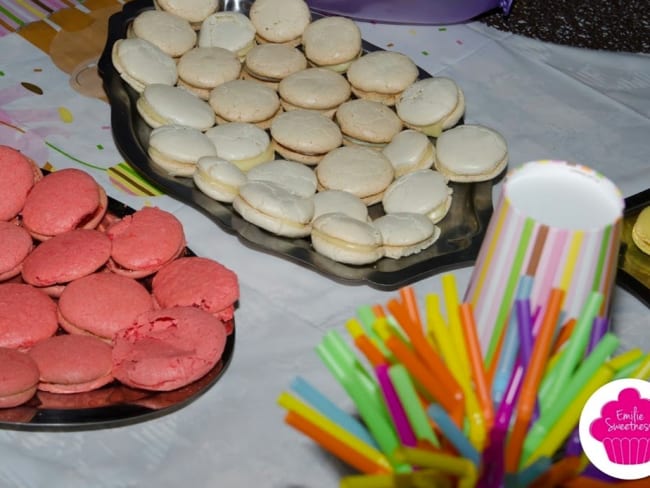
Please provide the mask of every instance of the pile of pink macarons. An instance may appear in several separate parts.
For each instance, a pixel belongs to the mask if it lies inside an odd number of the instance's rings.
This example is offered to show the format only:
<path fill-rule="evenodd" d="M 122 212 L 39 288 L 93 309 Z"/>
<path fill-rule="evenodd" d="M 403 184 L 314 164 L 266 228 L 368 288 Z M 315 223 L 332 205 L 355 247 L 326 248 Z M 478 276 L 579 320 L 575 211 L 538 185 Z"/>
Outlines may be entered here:
<path fill-rule="evenodd" d="M 154 391 L 168 391 L 183 387 L 206 375 L 220 360 L 233 325 L 234 311 L 239 295 L 237 274 L 215 261 L 191 255 L 187 250 L 182 224 L 173 214 L 154 207 L 145 207 L 121 218 L 108 212 L 108 200 L 105 191 L 88 173 L 75 169 L 65 169 L 45 174 L 30 159 L 11 147 L 0 145 L 0 333 L 0 408 L 14 407 L 30 401 L 38 391 L 62 394 L 89 392 L 116 381 L 133 388 Z"/>

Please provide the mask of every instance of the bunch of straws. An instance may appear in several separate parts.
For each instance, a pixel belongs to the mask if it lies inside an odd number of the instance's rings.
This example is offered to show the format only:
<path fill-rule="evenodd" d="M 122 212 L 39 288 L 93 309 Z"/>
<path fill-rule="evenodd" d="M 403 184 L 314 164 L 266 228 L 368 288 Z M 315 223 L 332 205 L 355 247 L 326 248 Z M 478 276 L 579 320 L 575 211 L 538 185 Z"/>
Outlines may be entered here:
<path fill-rule="evenodd" d="M 603 301 L 602 293 L 592 292 L 577 318 L 563 322 L 562 305 L 565 291 L 553 288 L 546 304 L 538 310 L 531 310 L 529 298 L 533 278 L 522 277 L 507 324 L 500 332 L 492 362 L 483 360 L 471 303 L 460 303 L 454 276 L 446 273 L 441 278 L 446 319 L 441 309 L 439 295 L 431 293 L 424 297 L 424 321 L 413 288 L 404 287 L 384 305 L 358 307 L 356 317 L 347 321 L 346 327 L 362 358 L 358 357 L 337 331 L 331 329 L 316 348 L 318 355 L 357 407 L 360 420 L 339 407 L 300 376 L 291 383 L 291 392 L 282 392 L 277 402 L 288 411 L 284 421 L 363 474 L 342 478 L 341 488 L 442 487 L 552 487 L 647 486 L 648 480 L 618 482 L 591 466 L 580 446 L 577 426 L 582 408 L 591 394 L 604 384 L 619 377 L 647 379 L 650 375 L 650 355 L 636 348 L 613 357 L 620 341 L 609 331 L 607 318 L 598 315 Z"/>

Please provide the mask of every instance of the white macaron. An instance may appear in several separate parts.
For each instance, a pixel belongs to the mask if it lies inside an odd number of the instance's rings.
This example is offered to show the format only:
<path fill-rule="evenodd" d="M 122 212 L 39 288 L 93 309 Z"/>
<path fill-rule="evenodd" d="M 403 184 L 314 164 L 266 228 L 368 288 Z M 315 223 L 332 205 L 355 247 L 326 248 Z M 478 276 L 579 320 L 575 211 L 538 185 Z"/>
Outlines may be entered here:
<path fill-rule="evenodd" d="M 282 113 L 273 120 L 270 129 L 274 150 L 284 158 L 310 165 L 318 164 L 326 154 L 341 145 L 342 141 L 341 131 L 336 123 L 326 116 L 314 111 L 300 109 Z"/>
<path fill-rule="evenodd" d="M 296 46 L 300 44 L 302 34 L 311 21 L 311 12 L 305 0 L 255 0 L 249 9 L 249 16 L 256 29 L 258 42 L 272 43 Z"/>
<path fill-rule="evenodd" d="M 282 111 L 277 93 L 271 88 L 262 84 L 249 80 L 236 79 L 219 85 L 212 91 L 208 100 L 216 114 L 218 123 L 235 122 L 245 122 L 252 123 L 263 129 L 269 129 L 274 118 Z"/>
<path fill-rule="evenodd" d="M 440 228 L 433 223 L 429 218 L 424 215 L 416 213 L 396 213 L 384 215 L 374 220 L 373 224 L 380 232 L 382 236 L 383 246 L 385 256 L 393 259 L 397 259 L 418 253 L 427 248 L 437 241 L 440 235 Z"/>
<path fill-rule="evenodd" d="M 383 148 L 382 152 L 390 161 L 395 171 L 395 178 L 399 177 L 407 173 L 421 169 L 430 169 L 434 163 L 435 153 L 435 147 L 430 138 L 423 133 L 412 129 L 407 129 L 395 135 L 391 141 Z"/>
<path fill-rule="evenodd" d="M 213 156 L 205 156 L 198 160 L 195 171 L 193 175 L 193 179 L 196 185 L 203 193 L 217 201 L 231 203 L 239 193 L 239 188 L 248 181 L 244 172 L 229 161 Z"/>
<path fill-rule="evenodd" d="M 152 161 L 169 175 L 174 176 L 192 176 L 195 170 L 197 162 L 201 157 L 217 155 L 215 146 L 203 132 L 194 128 L 177 125 L 165 125 L 152 130 L 149 139 L 148 154 Z"/>
<path fill-rule="evenodd" d="M 317 252 L 335 261 L 347 264 L 356 265 L 370 264 L 382 258 L 384 254 L 382 244 L 381 232 L 371 223 L 359 220 L 342 213 L 327 213 L 320 216 L 312 221 L 311 240 L 312 245 Z"/>
<path fill-rule="evenodd" d="M 197 39 L 197 35 L 195 31 L 187 20 L 168 12 L 154 9 L 155 10 L 145 10 L 138 14 L 130 25 L 129 30 L 129 34 L 134 37 L 145 39 L 159 47 L 161 50 L 173 58 L 177 58 L 195 46 Z"/>
<path fill-rule="evenodd" d="M 288 191 L 284 188 L 272 182 L 258 180 L 260 181 L 250 181 L 240 187 L 239 193 L 233 202 L 233 208 L 247 221 L 274 234 L 287 237 L 304 237 L 309 235 L 311 231 L 311 222 L 314 210 L 313 199 L 300 197 Z"/>
<path fill-rule="evenodd" d="M 465 182 L 473 182 L 489 180 L 500 174 L 505 168 L 508 162 L 508 151 L 505 139 L 497 132 L 489 128 L 478 125 L 460 125 L 442 133 L 436 142 L 437 150 L 434 164 L 436 169 L 447 177 L 450 181 Z"/>
<path fill-rule="evenodd" d="M 215 47 L 195 47 L 181 56 L 178 62 L 178 85 L 190 91 L 205 100 L 209 99 L 210 94 L 213 89 L 223 83 L 238 79 L 241 71 L 241 62 L 235 54 L 225 48 Z"/>
<path fill-rule="evenodd" d="M 433 223 L 437 223 L 445 217 L 451 205 L 453 191 L 448 185 L 448 180 L 439 172 L 429 169 L 425 169 L 406 174 L 396 179 L 386 190 L 383 196 L 382 203 L 385 213 L 418 213 L 427 216 Z"/>
<path fill-rule="evenodd" d="M 316 192 L 317 186 L 317 182 L 316 177 L 312 169 L 298 162 L 279 159 L 271 161 L 265 162 L 251 169 L 247 174 L 248 181 L 270 181 L 284 188 L 288 191 L 304 198 L 308 198 L 313 197 Z"/>
<path fill-rule="evenodd" d="M 362 200 L 357 196 L 342 190 L 325 190 L 317 192 L 314 196 L 314 219 L 326 213 L 342 213 L 347 215 L 352 218 L 366 222 L 369 220 L 368 208 Z"/>
<path fill-rule="evenodd" d="M 203 20 L 213 13 L 218 10 L 220 4 L 219 0 L 154 0 L 154 6 L 158 9 L 166 11 L 186 20 L 190 23 L 195 30 L 199 29 Z"/>
<path fill-rule="evenodd" d="M 281 99 L 281 103 L 285 110 L 306 109 L 318 111 L 331 118 L 339 106 L 350 98 L 351 94 L 350 85 L 344 76 L 326 68 L 309 68 L 289 75 L 278 84 L 278 93 Z"/>
<path fill-rule="evenodd" d="M 438 137 L 443 130 L 453 127 L 464 116 L 465 106 L 464 93 L 454 80 L 444 77 L 434 77 L 419 80 L 414 83 L 404 90 L 396 104 L 397 114 L 407 127 L 419 130 L 432 137 Z"/>
<path fill-rule="evenodd" d="M 254 124 L 241 122 L 231 122 L 218 125 L 209 129 L 205 133 L 215 146 L 219 157 L 229 161 L 245 172 L 264 162 L 273 160 L 274 153 L 268 133 Z"/>
<path fill-rule="evenodd" d="M 414 62 L 406 55 L 396 52 L 379 50 L 365 54 L 352 62 L 346 74 L 355 95 L 360 98 L 377 101 L 389 105 L 394 105 L 403 91 L 418 79 L 419 71 Z"/>
<path fill-rule="evenodd" d="M 229 50 L 236 54 L 242 61 L 248 52 L 256 45 L 255 38 L 256 30 L 249 18 L 242 13 L 231 11 L 215 12 L 210 15 L 202 22 L 197 43 L 198 47 L 221 47 Z"/>
<path fill-rule="evenodd" d="M 179 87 L 162 84 L 151 84 L 146 86 L 136 103 L 136 107 L 138 112 L 149 126 L 155 128 L 165 125 L 182 125 L 192 127 L 204 131 L 215 125 L 215 113 L 208 103 L 189 92 Z"/>
<path fill-rule="evenodd" d="M 340 73 L 346 72 L 352 61 L 361 55 L 362 42 L 360 29 L 354 21 L 346 17 L 338 16 L 332 16 L 321 18 L 310 23 L 305 29 L 302 36 L 302 43 L 305 54 L 309 62 L 314 66 L 328 68 Z"/>
<path fill-rule="evenodd" d="M 173 58 L 164 52 L 157 46 L 146 40 L 138 38 L 128 38 L 118 40 L 114 43 L 112 51 L 112 61 L 115 68 L 125 82 L 140 94 L 148 84 L 158 83 L 170 85 L 175 85 L 178 77 L 177 66 Z"/>
<path fill-rule="evenodd" d="M 344 144 L 356 144 L 379 150 L 392 140 L 394 136 L 400 132 L 403 126 L 401 121 L 394 111 L 381 102 L 362 99 L 354 99 L 340 105 L 335 114 L 335 120 L 339 125 L 343 136 Z"/>
<path fill-rule="evenodd" d="M 390 162 L 382 153 L 365 147 L 357 146 L 343 146 L 328 153 L 317 166 L 315 170 L 318 181 L 319 190 L 341 190 L 350 192 L 360 198 L 367 205 L 371 205 L 382 200 L 384 192 L 393 181 L 394 171 Z"/>
<path fill-rule="evenodd" d="M 267 84 L 277 90 L 280 81 L 290 75 L 303 70 L 307 68 L 307 62 L 303 53 L 297 48 L 281 44 L 259 44 L 249 51 L 245 59 L 243 68 L 242 77 Z"/>

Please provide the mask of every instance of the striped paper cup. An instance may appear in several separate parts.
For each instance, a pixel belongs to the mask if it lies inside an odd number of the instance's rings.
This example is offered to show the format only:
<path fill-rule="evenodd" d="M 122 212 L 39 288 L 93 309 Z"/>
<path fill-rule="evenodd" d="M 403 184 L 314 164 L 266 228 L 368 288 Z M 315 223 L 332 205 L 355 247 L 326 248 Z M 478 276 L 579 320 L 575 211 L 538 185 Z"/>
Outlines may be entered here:
<path fill-rule="evenodd" d="M 510 172 L 503 183 L 500 196 L 491 219 L 466 291 L 465 300 L 473 304 L 484 355 L 489 360 L 495 352 L 501 331 L 505 329 L 521 276 L 531 276 L 533 280 L 530 302 L 533 310 L 544 306 L 552 288 L 560 287 L 566 292 L 563 310 L 563 321 L 577 317 L 591 291 L 600 291 L 605 296 L 600 315 L 607 314 L 617 266 L 624 202 L 621 193 L 611 181 L 590 168 L 568 162 L 548 160 L 529 162 Z"/>

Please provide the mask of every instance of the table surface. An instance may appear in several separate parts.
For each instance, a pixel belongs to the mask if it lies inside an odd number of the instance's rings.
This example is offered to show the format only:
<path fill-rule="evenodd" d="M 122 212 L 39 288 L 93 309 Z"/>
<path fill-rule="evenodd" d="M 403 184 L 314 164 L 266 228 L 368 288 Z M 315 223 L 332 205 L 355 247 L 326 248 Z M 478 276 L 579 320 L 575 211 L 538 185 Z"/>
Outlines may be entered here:
<path fill-rule="evenodd" d="M 0 143 L 20 148 L 41 164 L 48 162 L 55 168 L 76 167 L 89 171 L 114 197 L 136 208 L 154 204 L 174 213 L 184 224 L 189 245 L 198 255 L 214 258 L 238 273 L 242 293 L 237 313 L 237 344 L 233 360 L 225 376 L 200 399 L 171 415 L 131 426 L 84 432 L 42 432 L 0 431 L 0 487 L 134 487 L 219 486 L 310 487 L 333 487 L 348 468 L 283 423 L 284 412 L 275 400 L 299 373 L 346 409 L 353 409 L 350 402 L 315 354 L 314 348 L 328 329 L 344 330 L 344 323 L 360 305 L 386 302 L 396 292 L 383 292 L 364 286 L 345 286 L 288 262 L 243 246 L 235 237 L 224 232 L 203 215 L 167 196 L 134 196 L 113 185 L 106 170 L 123 161 L 112 140 L 109 107 L 105 102 L 80 95 L 49 56 L 16 33 L 0 37 Z M 453 77 L 463 89 L 467 100 L 466 123 L 481 123 L 502 132 L 510 146 L 510 168 L 538 159 L 567 159 L 591 166 L 616 182 L 625 197 L 650 187 L 650 56 L 594 51 L 552 45 L 498 31 L 477 23 L 451 26 L 415 26 L 360 23 L 364 38 L 380 46 L 408 54 L 430 74 Z M 613 324 L 622 340 L 622 349 L 640 347 L 650 352 L 650 317 L 646 308 L 627 292 L 617 288 L 613 304 Z M 415 293 L 441 292 L 440 274 L 414 283 Z M 462 291 L 467 284 L 471 268 L 454 271 Z"/>

